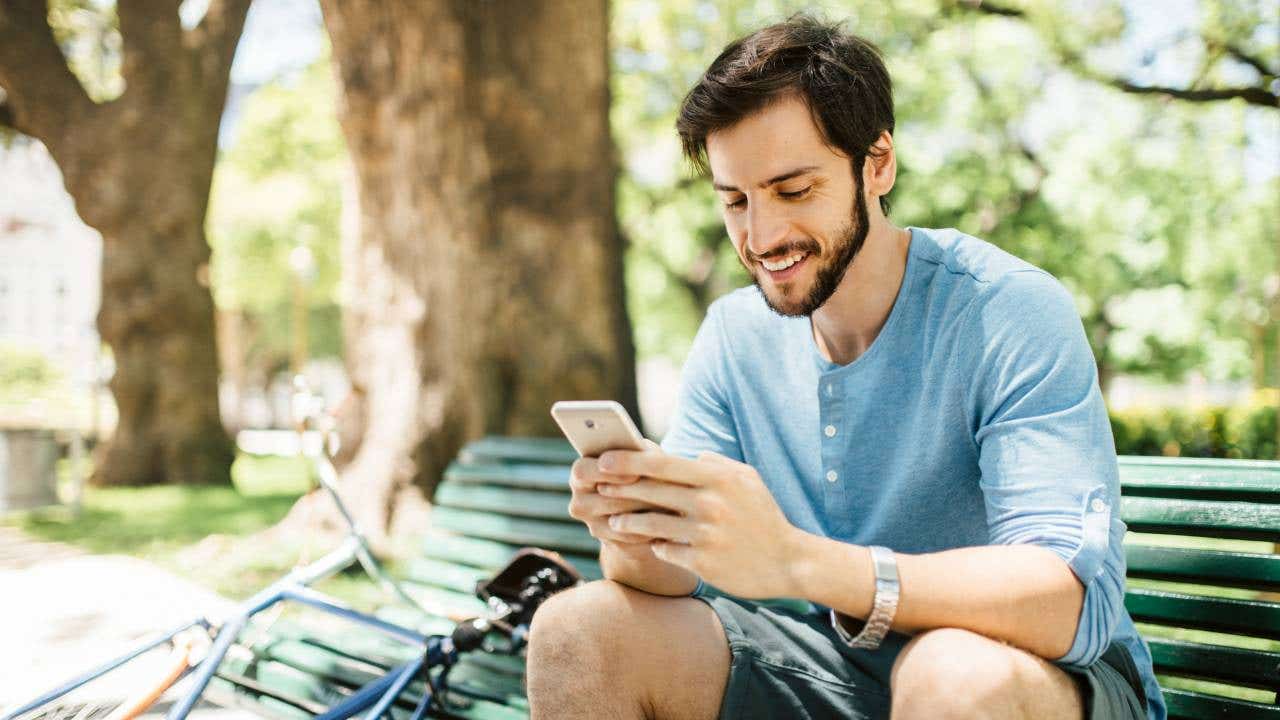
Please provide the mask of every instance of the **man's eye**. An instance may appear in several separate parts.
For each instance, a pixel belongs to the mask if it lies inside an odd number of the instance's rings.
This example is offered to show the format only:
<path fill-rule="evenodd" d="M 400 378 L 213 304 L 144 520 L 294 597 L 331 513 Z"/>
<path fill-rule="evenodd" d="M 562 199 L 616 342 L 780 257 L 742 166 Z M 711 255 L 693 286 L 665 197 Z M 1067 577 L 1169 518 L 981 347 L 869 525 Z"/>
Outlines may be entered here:
<path fill-rule="evenodd" d="M 726 202 L 725 205 L 726 208 L 735 209 L 739 207 L 744 206 L 746 202 L 745 198 L 740 198 L 732 202 Z"/>
<path fill-rule="evenodd" d="M 779 195 L 785 198 L 794 200 L 803 197 L 808 194 L 812 187 L 808 187 L 795 192 L 780 192 Z"/>

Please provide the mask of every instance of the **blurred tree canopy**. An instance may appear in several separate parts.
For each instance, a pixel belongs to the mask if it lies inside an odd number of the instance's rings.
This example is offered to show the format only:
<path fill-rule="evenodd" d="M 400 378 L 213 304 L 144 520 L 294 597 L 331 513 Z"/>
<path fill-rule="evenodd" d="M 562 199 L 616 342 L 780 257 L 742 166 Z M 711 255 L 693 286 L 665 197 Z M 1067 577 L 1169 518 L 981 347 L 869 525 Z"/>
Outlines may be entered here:
<path fill-rule="evenodd" d="M 305 247 L 315 262 L 306 297 L 311 356 L 340 357 L 341 337 L 338 296 L 339 264 L 339 228 L 346 149 L 334 112 L 335 92 L 330 62 L 326 54 L 300 73 L 277 79 L 254 92 L 247 101 L 235 130 L 236 138 L 220 159 L 214 178 L 209 219 L 214 297 L 223 322 L 239 333 L 224 350 L 224 365 L 239 363 L 258 382 L 267 382 L 272 374 L 287 367 L 289 359 L 294 282 L 298 281 L 289 259 L 297 247 Z"/>
<path fill-rule="evenodd" d="M 986 239 L 1052 272 L 1072 290 L 1095 350 L 1104 385 L 1118 372 L 1176 381 L 1195 368 L 1211 379 L 1251 379 L 1257 386 L 1280 385 L 1280 219 L 1279 114 L 1275 110 L 1279 56 L 1276 2 L 1200 3 L 1184 21 L 1162 22 L 1171 37 L 1146 37 L 1151 18 L 1137 17 L 1131 3 L 1099 0 L 1068 17 L 1066 2 L 997 5 L 939 0 L 803 3 L 778 0 L 634 0 L 614 5 L 614 129 L 625 159 L 618 211 L 631 244 L 627 271 L 640 356 L 682 356 L 707 304 L 726 290 L 750 282 L 732 254 L 709 184 L 682 171 L 673 118 L 683 95 L 727 41 L 799 10 L 816 10 L 879 45 L 895 83 L 899 175 L 892 218 L 899 225 L 954 227 Z"/>

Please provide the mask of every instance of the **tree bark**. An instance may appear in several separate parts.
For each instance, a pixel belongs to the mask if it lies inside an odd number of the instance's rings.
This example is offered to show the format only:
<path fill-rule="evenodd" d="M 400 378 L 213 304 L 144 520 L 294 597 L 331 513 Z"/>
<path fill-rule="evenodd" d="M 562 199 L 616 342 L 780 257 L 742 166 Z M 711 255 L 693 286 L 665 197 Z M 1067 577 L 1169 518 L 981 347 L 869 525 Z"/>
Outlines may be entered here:
<path fill-rule="evenodd" d="M 139 485 L 157 483 L 229 483 L 232 445 L 220 422 L 217 390 L 218 368 L 204 224 L 230 65 L 250 0 L 213 0 L 201 24 L 188 32 L 180 26 L 176 3 L 157 0 L 118 0 L 117 9 L 123 42 L 125 93 L 115 101 L 94 104 L 69 70 L 47 24 L 48 5 L 42 0 L 6 0 L 0 7 L 0 86 L 6 91 L 6 118 L 12 127 L 43 142 L 59 166 L 80 217 L 103 235 L 102 305 L 98 317 L 99 334 L 112 348 L 116 369 L 110 385 L 119 409 L 119 422 L 111 441 L 99 450 L 93 481 L 105 485 Z"/>
<path fill-rule="evenodd" d="M 413 487 L 431 494 L 446 465 L 466 441 L 488 434 L 557 435 L 548 407 L 558 399 L 617 399 L 638 418 L 630 322 L 624 304 L 621 235 L 614 216 L 615 152 L 609 130 L 607 3 L 445 0 L 393 4 L 375 0 L 325 0 L 322 4 L 339 76 L 341 123 L 353 158 L 355 199 L 344 227 L 344 322 L 346 361 L 354 390 L 360 446 L 342 472 L 363 528 L 379 535 L 387 531 L 398 496 Z"/>

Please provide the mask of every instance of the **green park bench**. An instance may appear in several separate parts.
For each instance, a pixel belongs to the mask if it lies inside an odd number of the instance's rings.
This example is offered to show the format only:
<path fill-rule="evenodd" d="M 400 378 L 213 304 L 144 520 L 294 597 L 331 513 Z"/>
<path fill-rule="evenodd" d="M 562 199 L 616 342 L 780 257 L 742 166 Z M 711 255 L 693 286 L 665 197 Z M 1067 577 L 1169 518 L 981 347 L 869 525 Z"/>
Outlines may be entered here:
<path fill-rule="evenodd" d="M 1280 541 L 1280 462 L 1122 457 L 1123 516 L 1131 532 L 1126 541 L 1129 585 L 1125 603 L 1150 646 L 1172 718 L 1280 719 L 1280 555 L 1271 551 Z M 408 565 L 404 587 L 434 616 L 394 605 L 379 612 L 382 617 L 432 633 L 449 633 L 456 617 L 480 614 L 485 607 L 472 593 L 477 580 L 490 576 L 522 545 L 557 549 L 589 579 L 601 578 L 597 541 L 567 513 L 569 466 L 577 455 L 560 440 L 488 437 L 465 446 L 438 489 L 422 556 Z M 237 653 L 222 664 L 217 681 L 218 696 L 275 718 L 309 717 L 406 657 L 402 645 L 347 627 L 323 631 L 280 620 L 263 633 L 246 632 Z M 527 719 L 528 706 L 522 688 L 523 660 L 499 654 L 471 653 L 454 669 L 449 678 L 458 718 Z M 392 709 L 396 718 L 408 717 L 417 698 L 411 691 L 405 705 Z"/>

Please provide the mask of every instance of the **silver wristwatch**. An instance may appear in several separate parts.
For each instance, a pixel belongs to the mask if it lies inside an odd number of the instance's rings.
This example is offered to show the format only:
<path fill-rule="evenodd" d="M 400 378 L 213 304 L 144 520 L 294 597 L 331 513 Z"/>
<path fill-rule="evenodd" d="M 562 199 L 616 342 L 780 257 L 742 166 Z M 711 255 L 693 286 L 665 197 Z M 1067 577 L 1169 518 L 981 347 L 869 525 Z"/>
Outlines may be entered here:
<path fill-rule="evenodd" d="M 841 639 L 852 647 L 864 649 L 877 649 L 889 631 L 899 601 L 900 587 L 895 556 L 892 550 L 881 546 L 870 546 L 875 575 L 875 591 L 872 610 L 862 630 L 855 636 L 851 636 L 839 621 L 834 609 L 830 611 L 831 623 Z"/>

